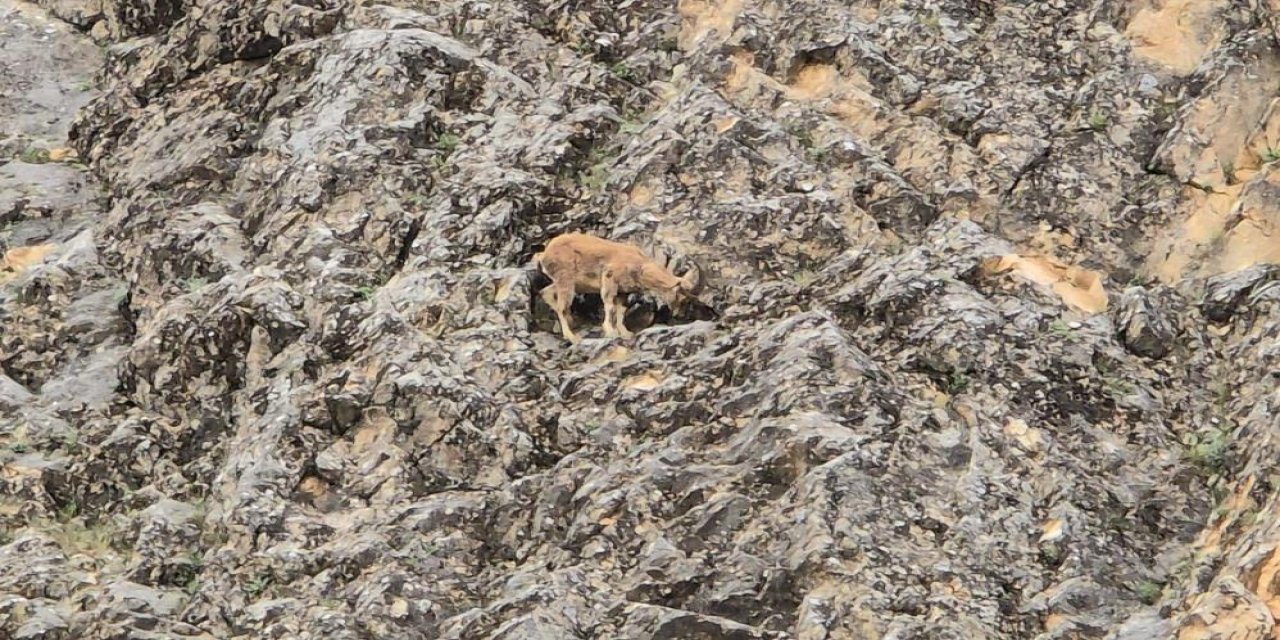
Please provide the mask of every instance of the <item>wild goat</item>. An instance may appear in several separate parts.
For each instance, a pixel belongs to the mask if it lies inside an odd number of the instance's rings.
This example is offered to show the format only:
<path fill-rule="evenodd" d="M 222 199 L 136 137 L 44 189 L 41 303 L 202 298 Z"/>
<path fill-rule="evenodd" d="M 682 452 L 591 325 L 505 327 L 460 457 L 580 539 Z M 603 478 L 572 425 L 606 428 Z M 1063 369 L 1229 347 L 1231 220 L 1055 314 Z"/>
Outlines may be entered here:
<path fill-rule="evenodd" d="M 654 295 L 676 313 L 686 300 L 692 298 L 697 284 L 696 271 L 692 269 L 682 277 L 677 277 L 654 261 L 633 245 L 615 242 L 582 233 L 565 233 L 551 240 L 542 251 L 533 257 L 533 264 L 553 282 L 542 291 L 542 297 L 557 315 L 563 335 L 574 344 L 581 340 L 571 329 L 569 314 L 574 296 L 579 293 L 599 293 L 604 307 L 603 331 L 606 336 L 629 337 L 633 335 L 625 326 L 624 319 L 626 308 L 619 295 L 629 293 L 646 293 Z"/>

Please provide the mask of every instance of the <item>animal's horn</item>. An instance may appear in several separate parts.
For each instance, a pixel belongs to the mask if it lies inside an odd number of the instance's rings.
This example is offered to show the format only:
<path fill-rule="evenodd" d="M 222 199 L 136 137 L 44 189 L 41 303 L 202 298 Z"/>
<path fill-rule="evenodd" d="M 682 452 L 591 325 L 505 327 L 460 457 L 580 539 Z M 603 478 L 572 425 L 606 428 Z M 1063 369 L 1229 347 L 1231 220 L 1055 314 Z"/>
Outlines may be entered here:
<path fill-rule="evenodd" d="M 690 260 L 689 266 L 682 278 L 691 292 L 696 294 L 701 290 L 703 283 L 701 269 L 694 263 Z"/>
<path fill-rule="evenodd" d="M 667 250 L 665 246 L 657 245 L 652 248 L 651 252 L 654 258 L 654 262 L 663 268 L 670 270 L 672 266 L 673 258 L 672 254 Z"/>

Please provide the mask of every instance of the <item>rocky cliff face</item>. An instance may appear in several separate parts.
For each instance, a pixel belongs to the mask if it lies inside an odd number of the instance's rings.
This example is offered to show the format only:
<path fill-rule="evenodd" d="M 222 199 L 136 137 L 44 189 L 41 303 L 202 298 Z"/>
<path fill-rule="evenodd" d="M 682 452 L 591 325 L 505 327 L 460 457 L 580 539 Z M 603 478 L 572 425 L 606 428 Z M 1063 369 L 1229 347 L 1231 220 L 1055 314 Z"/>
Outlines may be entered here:
<path fill-rule="evenodd" d="M 1270 0 L 745 2 L 741 0 L 446 2 L 311 0 L 42 0 L 43 7 L 87 37 L 5 0 L 0 95 L 9 124 L 0 172 L 0 636 L 19 638 L 705 638 L 710 639 L 1271 638 L 1280 612 L 1276 339 L 1280 329 L 1280 70 L 1280 3 Z M 573 229 L 636 242 L 677 269 L 700 270 L 710 312 L 672 316 L 635 297 L 629 318 L 637 338 L 565 343 L 527 262 L 552 236 Z M 575 306 L 581 325 L 599 323 L 599 301 Z"/>

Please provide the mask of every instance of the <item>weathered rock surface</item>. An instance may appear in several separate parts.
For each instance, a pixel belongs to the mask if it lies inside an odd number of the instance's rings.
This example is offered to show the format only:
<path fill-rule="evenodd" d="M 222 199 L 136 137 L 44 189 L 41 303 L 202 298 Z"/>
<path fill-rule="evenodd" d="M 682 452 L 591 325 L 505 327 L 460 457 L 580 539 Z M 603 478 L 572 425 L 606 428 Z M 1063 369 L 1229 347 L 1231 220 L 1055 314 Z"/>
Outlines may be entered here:
<path fill-rule="evenodd" d="M 1207 0 L 1067 2 L 519 2 L 43 0 L 45 9 L 104 45 L 101 51 L 29 7 L 0 0 L 1 62 L 34 52 L 52 56 L 26 73 L 0 72 L 1 115 L 15 114 L 0 140 L 0 638 L 796 638 L 1269 638 L 1280 610 L 1277 586 L 1275 337 L 1280 333 L 1276 243 L 1280 52 L 1274 3 Z M 675 317 L 634 296 L 634 339 L 563 341 L 527 262 L 552 236 L 574 229 L 637 242 L 675 268 L 700 271 L 706 308 Z M 598 299 L 576 304 L 580 324 L 599 323 Z"/>

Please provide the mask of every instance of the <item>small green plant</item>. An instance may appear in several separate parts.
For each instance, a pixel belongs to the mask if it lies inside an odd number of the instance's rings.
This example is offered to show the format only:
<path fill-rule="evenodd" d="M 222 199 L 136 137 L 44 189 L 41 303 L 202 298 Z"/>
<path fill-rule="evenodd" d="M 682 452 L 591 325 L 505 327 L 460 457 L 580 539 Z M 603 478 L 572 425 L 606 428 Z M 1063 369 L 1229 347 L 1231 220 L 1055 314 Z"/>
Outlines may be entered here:
<path fill-rule="evenodd" d="M 1152 605 L 1159 601 L 1161 595 L 1163 590 L 1163 586 L 1156 582 L 1148 580 L 1142 580 L 1131 586 L 1134 592 L 1144 604 Z"/>
<path fill-rule="evenodd" d="M 99 562 L 104 562 L 112 555 L 114 531 L 108 521 L 91 526 L 81 518 L 75 516 L 76 508 L 72 504 L 70 508 L 65 507 L 58 512 L 55 522 L 44 521 L 36 524 L 53 539 L 68 556 L 82 554 L 90 557 Z"/>
<path fill-rule="evenodd" d="M 49 150 L 35 147 L 28 147 L 20 153 L 19 159 L 23 162 L 29 164 L 44 164 L 50 162 Z"/>
<path fill-rule="evenodd" d="M 211 524 L 206 521 L 206 525 L 201 531 L 200 539 L 201 545 L 207 548 L 219 548 L 226 544 L 230 538 L 230 533 L 228 529 L 224 527 L 220 527 L 215 524 Z"/>
<path fill-rule="evenodd" d="M 182 575 L 188 576 L 183 585 L 183 590 L 190 596 L 194 596 L 199 590 L 201 586 L 199 575 L 204 565 L 204 560 L 203 553 L 199 551 L 194 551 L 187 555 L 185 565 L 180 568 Z"/>
<path fill-rule="evenodd" d="M 801 287 L 808 288 L 816 279 L 816 274 L 814 271 L 805 269 L 806 270 L 800 270 L 792 274 L 792 278 L 794 282 Z"/>
<path fill-rule="evenodd" d="M 628 119 L 621 124 L 619 129 L 621 133 L 634 134 L 644 130 L 644 124 L 637 121 Z"/>
<path fill-rule="evenodd" d="M 1072 331 L 1069 325 L 1065 322 L 1061 320 L 1055 320 L 1050 325 L 1050 330 L 1054 333 L 1063 336 L 1071 335 Z"/>
<path fill-rule="evenodd" d="M 1228 184 L 1232 184 L 1236 182 L 1235 169 L 1235 165 L 1233 161 L 1229 160 L 1225 160 L 1221 162 L 1221 170 L 1224 177 Z"/>
<path fill-rule="evenodd" d="M 194 518 L 199 521 L 203 521 L 207 515 L 209 510 L 207 497 L 202 497 L 191 503 L 194 511 Z"/>
<path fill-rule="evenodd" d="M 814 148 L 815 142 L 812 135 L 812 131 L 808 128 L 800 125 L 793 125 L 788 127 L 788 131 L 804 149 L 808 150 Z"/>
<path fill-rule="evenodd" d="M 1039 552 L 1041 558 L 1045 563 L 1057 565 L 1060 561 L 1062 556 L 1062 551 L 1058 545 L 1054 543 L 1045 543 L 1041 545 Z"/>
<path fill-rule="evenodd" d="M 1094 110 L 1089 115 L 1087 121 L 1089 128 L 1095 131 L 1104 131 L 1108 126 L 1109 122 L 1107 117 L 1104 113 Z"/>
<path fill-rule="evenodd" d="M 92 81 L 86 80 L 78 83 L 76 87 L 78 91 L 83 92 L 87 92 L 93 89 L 94 85 Z"/>
<path fill-rule="evenodd" d="M 1233 386 L 1228 382 L 1219 379 L 1213 386 L 1216 406 L 1220 409 L 1226 406 L 1233 394 Z"/>
<path fill-rule="evenodd" d="M 1264 163 L 1270 163 L 1280 161 L 1280 148 L 1273 147 L 1269 147 L 1263 151 L 1260 157 Z"/>
<path fill-rule="evenodd" d="M 621 116 L 621 123 L 619 127 L 620 132 L 629 133 L 636 133 L 644 129 L 652 118 L 653 114 L 641 106 L 629 102 L 622 107 Z"/>
<path fill-rule="evenodd" d="M 970 380 L 966 372 L 956 369 L 951 372 L 948 379 L 948 392 L 954 395 L 962 392 L 968 387 Z"/>
<path fill-rule="evenodd" d="M 1129 518 L 1128 518 L 1123 515 L 1113 515 L 1108 518 L 1107 523 L 1109 530 L 1120 532 L 1125 532 L 1133 529 L 1132 523 Z"/>
<path fill-rule="evenodd" d="M 75 454 L 80 448 L 79 438 L 81 434 L 76 430 L 69 430 L 62 435 L 60 449 L 69 454 Z"/>
<path fill-rule="evenodd" d="M 70 522 L 78 513 L 78 505 L 74 502 L 68 502 L 59 509 L 57 513 L 57 521 L 64 524 Z"/>
<path fill-rule="evenodd" d="M 1210 521 L 1218 521 L 1226 518 L 1230 511 L 1229 506 L 1225 503 L 1220 503 L 1215 506 L 1210 517 Z"/>
<path fill-rule="evenodd" d="M 1208 240 L 1208 246 L 1215 252 L 1223 249 L 1226 243 L 1227 234 L 1225 228 L 1217 228 L 1212 231 Z"/>
<path fill-rule="evenodd" d="M 27 443 L 19 442 L 15 442 L 8 445 L 8 449 L 12 452 L 19 455 L 24 454 L 30 451 L 30 447 Z"/>
<path fill-rule="evenodd" d="M 460 138 L 456 135 L 449 132 L 444 132 L 438 136 L 435 144 L 435 148 L 447 155 L 452 154 L 460 142 Z"/>
<path fill-rule="evenodd" d="M 566 165 L 557 172 L 558 176 L 572 180 L 584 190 L 589 193 L 595 193 L 600 191 L 608 181 L 612 163 L 609 159 L 609 151 L 605 144 L 596 144 L 589 148 L 581 161 Z"/>
<path fill-rule="evenodd" d="M 22 195 L 27 196 L 38 195 L 42 195 L 46 192 L 42 188 L 32 185 L 24 184 L 18 186 L 18 192 Z"/>
<path fill-rule="evenodd" d="M 1117 396 L 1124 396 L 1133 393 L 1134 389 L 1133 385 L 1127 381 L 1112 377 L 1104 378 L 1104 385 L 1108 391 Z"/>
<path fill-rule="evenodd" d="M 189 293 L 193 293 L 202 288 L 208 284 L 208 280 L 202 277 L 191 277 L 186 280 L 184 284 L 185 290 Z"/>
<path fill-rule="evenodd" d="M 426 208 L 428 201 L 428 196 L 421 193 L 413 193 L 403 198 L 404 202 L 409 204 L 415 208 L 420 210 Z M 435 159 L 439 159 L 437 156 Z"/>
<path fill-rule="evenodd" d="M 607 182 L 609 175 L 608 166 L 604 163 L 600 163 L 593 166 L 579 176 L 579 182 L 583 188 L 592 193 L 599 192 Z"/>
<path fill-rule="evenodd" d="M 1252 526 L 1257 522 L 1259 514 L 1256 508 L 1249 508 L 1240 513 L 1236 520 L 1243 526 Z"/>
<path fill-rule="evenodd" d="M 1230 434 L 1226 428 L 1215 427 L 1202 434 L 1192 434 L 1185 443 L 1188 448 L 1184 454 L 1185 459 L 1207 472 L 1215 473 L 1221 470 L 1226 460 L 1226 454 L 1230 445 Z"/>
<path fill-rule="evenodd" d="M 366 285 L 357 288 L 355 292 L 360 300 L 368 300 L 374 295 L 375 289 L 371 286 Z"/>
<path fill-rule="evenodd" d="M 260 574 L 248 583 L 245 587 L 245 593 L 251 598 L 255 599 L 261 595 L 272 583 L 272 577 L 268 574 Z"/>
<path fill-rule="evenodd" d="M 941 26 L 940 16 L 936 13 L 931 13 L 920 19 L 921 24 L 935 31 L 940 30 Z"/>
<path fill-rule="evenodd" d="M 637 80 L 634 72 L 625 62 L 619 61 L 610 67 L 610 70 L 613 75 L 624 81 L 633 83 Z"/>

